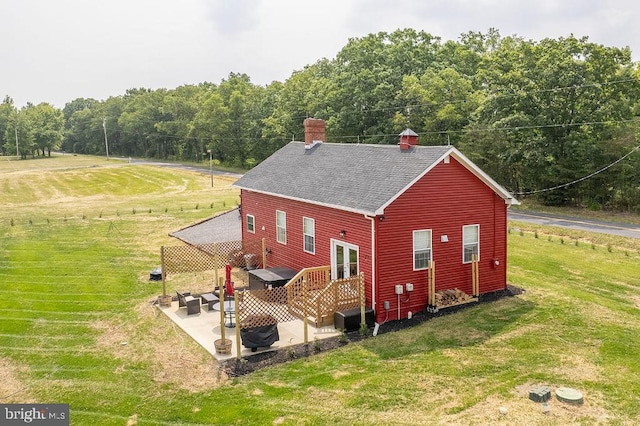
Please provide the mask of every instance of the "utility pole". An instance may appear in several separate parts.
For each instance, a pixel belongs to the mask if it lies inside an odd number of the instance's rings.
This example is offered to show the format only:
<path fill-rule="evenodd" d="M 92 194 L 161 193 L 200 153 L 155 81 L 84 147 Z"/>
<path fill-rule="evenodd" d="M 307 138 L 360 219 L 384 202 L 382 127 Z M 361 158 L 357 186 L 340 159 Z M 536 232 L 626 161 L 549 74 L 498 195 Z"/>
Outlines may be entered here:
<path fill-rule="evenodd" d="M 16 156 L 19 157 L 19 151 L 18 138 L 17 123 L 15 126 L 15 131 L 16 149 Z"/>
<path fill-rule="evenodd" d="M 210 149 L 206 151 L 209 153 L 210 160 L 209 158 L 210 171 L 211 183 L 211 187 L 213 187 L 213 181 L 212 164 L 212 149 L 211 151 Z"/>
<path fill-rule="evenodd" d="M 108 161 L 109 159 L 109 154 L 107 137 L 106 124 L 106 118 L 103 118 L 103 126 L 105 143 L 106 153 L 106 157 Z"/>

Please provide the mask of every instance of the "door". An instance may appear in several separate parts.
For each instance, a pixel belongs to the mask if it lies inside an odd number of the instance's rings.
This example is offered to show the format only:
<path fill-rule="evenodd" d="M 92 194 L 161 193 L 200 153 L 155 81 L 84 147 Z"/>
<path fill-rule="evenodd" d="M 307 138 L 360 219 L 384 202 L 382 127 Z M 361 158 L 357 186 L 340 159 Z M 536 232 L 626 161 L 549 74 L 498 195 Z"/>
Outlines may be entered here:
<path fill-rule="evenodd" d="M 358 246 L 335 240 L 332 240 L 332 250 L 331 273 L 332 279 L 336 279 L 347 278 L 358 274 L 359 270 L 359 263 Z"/>

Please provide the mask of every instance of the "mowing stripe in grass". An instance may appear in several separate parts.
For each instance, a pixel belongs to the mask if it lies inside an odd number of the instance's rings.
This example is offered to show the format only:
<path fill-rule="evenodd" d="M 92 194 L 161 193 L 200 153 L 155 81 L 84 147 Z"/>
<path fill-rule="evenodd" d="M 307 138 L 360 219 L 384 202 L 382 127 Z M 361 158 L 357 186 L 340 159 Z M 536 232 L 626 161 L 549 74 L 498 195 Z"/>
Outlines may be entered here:
<path fill-rule="evenodd" d="M 70 296 L 75 299 L 73 300 L 91 302 L 95 300 L 95 298 L 108 298 L 122 295 L 122 293 L 117 293 L 113 292 L 109 293 L 101 292 L 92 292 L 91 294 L 81 293 L 62 292 L 55 289 L 50 289 L 50 291 L 44 291 L 38 292 L 30 290 L 27 294 L 29 296 L 33 296 L 46 297 L 47 300 L 55 303 L 63 301 L 68 301 Z M 21 297 L 25 296 L 24 291 L 19 289 L 1 289 L 0 293 L 3 297 L 7 297 L 20 295 Z"/>

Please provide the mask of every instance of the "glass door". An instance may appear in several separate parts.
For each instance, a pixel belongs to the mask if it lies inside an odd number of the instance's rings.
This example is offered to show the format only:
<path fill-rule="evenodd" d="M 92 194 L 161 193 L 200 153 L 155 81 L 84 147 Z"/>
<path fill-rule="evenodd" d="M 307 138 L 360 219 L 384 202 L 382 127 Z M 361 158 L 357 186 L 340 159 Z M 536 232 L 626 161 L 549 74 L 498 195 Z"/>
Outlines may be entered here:
<path fill-rule="evenodd" d="M 332 267 L 331 269 L 332 279 L 336 279 L 347 278 L 358 274 L 359 270 L 358 259 L 358 246 L 342 242 L 343 241 L 332 240 Z"/>

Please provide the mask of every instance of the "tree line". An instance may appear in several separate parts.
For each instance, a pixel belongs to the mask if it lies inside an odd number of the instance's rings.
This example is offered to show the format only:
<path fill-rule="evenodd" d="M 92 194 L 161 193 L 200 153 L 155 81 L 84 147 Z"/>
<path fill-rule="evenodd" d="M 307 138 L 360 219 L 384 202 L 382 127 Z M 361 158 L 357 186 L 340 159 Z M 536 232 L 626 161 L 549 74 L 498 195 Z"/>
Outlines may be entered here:
<path fill-rule="evenodd" d="M 327 120 L 327 138 L 330 142 L 396 144 L 398 133 L 408 127 L 420 134 L 420 145 L 454 145 L 506 188 L 520 196 L 534 196 L 546 204 L 640 211 L 640 152 L 637 141 L 640 85 L 639 70 L 628 48 L 608 47 L 573 36 L 535 41 L 516 36 L 502 37 L 496 29 L 462 34 L 458 41 L 445 41 L 426 32 L 405 29 L 350 39 L 333 60 L 324 58 L 293 73 L 286 81 L 262 86 L 253 84 L 248 75 L 232 73 L 218 84 L 208 82 L 168 89 L 135 88 L 102 101 L 82 98 L 69 101 L 61 111 L 46 103 L 16 108 L 8 95 L 0 106 L 0 149 L 4 155 L 48 155 L 52 150 L 105 155 L 107 138 L 110 155 L 197 161 L 209 161 L 209 154 L 218 164 L 250 168 L 293 139 L 303 139 L 302 121 L 308 116 Z"/>

